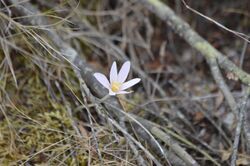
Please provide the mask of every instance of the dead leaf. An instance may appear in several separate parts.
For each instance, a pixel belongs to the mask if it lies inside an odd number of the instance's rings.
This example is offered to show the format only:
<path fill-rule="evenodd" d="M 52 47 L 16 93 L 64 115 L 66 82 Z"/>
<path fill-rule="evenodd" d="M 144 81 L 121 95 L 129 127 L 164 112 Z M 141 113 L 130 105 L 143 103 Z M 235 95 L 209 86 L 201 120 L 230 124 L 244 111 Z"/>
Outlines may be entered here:
<path fill-rule="evenodd" d="M 229 80 L 233 80 L 238 81 L 239 78 L 233 73 L 232 72 L 228 72 L 226 75 L 226 76 Z"/>
<path fill-rule="evenodd" d="M 225 161 L 229 159 L 231 155 L 231 151 L 223 151 L 221 155 L 222 162 L 223 161 Z"/>
<path fill-rule="evenodd" d="M 83 123 L 81 122 L 79 122 L 78 128 L 83 137 L 87 137 L 85 138 L 89 137 L 89 133 L 88 132 L 84 127 Z"/>
<path fill-rule="evenodd" d="M 239 165 L 243 166 L 246 165 L 250 165 L 250 160 L 249 160 L 246 158 L 240 157 L 240 158 L 236 160 L 236 165 L 238 166 Z"/>
<path fill-rule="evenodd" d="M 194 119 L 195 123 L 200 122 L 203 118 L 204 120 L 204 115 L 200 110 L 199 112 L 195 112 L 194 117 Z"/>

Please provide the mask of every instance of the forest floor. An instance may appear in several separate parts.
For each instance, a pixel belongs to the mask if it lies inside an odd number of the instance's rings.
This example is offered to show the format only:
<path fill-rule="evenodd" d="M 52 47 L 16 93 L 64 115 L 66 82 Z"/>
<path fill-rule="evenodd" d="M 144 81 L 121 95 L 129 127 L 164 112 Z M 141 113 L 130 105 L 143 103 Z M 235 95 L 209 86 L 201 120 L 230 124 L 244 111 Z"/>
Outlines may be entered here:
<path fill-rule="evenodd" d="M 175 166 L 196 165 L 206 166 L 211 165 L 250 165 L 250 106 L 248 102 L 250 77 L 247 73 L 250 72 L 250 46 L 248 48 L 250 28 L 250 5 L 247 0 L 235 1 L 196 1 L 188 0 L 186 6 L 183 0 L 165 0 L 161 3 L 157 0 L 103 0 L 81 1 L 70 0 L 58 1 L 33 0 L 27 1 L 7 0 L 0 2 L 0 155 L 0 165 L 37 165 L 77 165 L 81 166 L 88 165 L 171 165 Z M 99 72 L 109 77 L 110 67 L 115 60 L 119 70 L 125 61 L 131 61 L 131 68 L 128 79 L 138 78 L 142 80 L 130 89 L 134 93 L 112 96 L 108 96 L 108 90 L 97 81 L 93 74 Z M 167 6 L 173 10 L 173 18 L 182 18 L 179 26 L 175 24 L 176 19 L 171 19 Z M 208 43 L 202 47 L 196 44 L 200 41 L 197 33 Z M 188 35 L 194 31 L 195 35 L 191 39 Z M 217 53 L 210 52 L 210 48 Z"/>

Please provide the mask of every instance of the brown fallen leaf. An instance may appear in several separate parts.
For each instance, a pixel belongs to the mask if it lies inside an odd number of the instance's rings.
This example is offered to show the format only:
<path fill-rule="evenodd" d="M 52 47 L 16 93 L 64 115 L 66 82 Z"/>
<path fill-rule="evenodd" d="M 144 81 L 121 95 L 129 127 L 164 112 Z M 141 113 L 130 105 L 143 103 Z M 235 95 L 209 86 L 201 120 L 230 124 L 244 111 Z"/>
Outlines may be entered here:
<path fill-rule="evenodd" d="M 197 123 L 204 119 L 204 114 L 200 111 L 196 112 L 195 111 L 194 118 L 195 123 Z"/>
<path fill-rule="evenodd" d="M 228 72 L 226 75 L 226 76 L 229 80 L 233 80 L 238 81 L 239 78 L 233 73 L 232 72 Z"/>
<path fill-rule="evenodd" d="M 250 164 L 250 160 L 244 157 L 240 157 L 240 158 L 236 160 L 236 165 L 239 166 L 249 166 Z"/>
<path fill-rule="evenodd" d="M 229 159 L 231 155 L 231 150 L 226 150 L 228 151 L 224 151 L 221 153 L 221 157 L 222 161 L 225 161 Z"/>

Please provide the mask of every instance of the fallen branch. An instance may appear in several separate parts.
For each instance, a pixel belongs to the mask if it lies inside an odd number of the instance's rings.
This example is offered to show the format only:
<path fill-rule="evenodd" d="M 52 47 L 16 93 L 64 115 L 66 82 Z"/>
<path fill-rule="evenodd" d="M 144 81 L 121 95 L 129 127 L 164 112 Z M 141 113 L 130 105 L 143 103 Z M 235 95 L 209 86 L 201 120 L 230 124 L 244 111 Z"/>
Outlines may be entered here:
<path fill-rule="evenodd" d="M 249 98 L 250 90 L 249 88 L 246 88 L 244 96 L 242 100 L 242 102 L 240 106 L 238 107 L 240 107 L 238 115 L 238 119 L 237 126 L 236 128 L 234 141 L 232 154 L 231 157 L 231 166 L 236 166 L 236 162 L 238 150 L 239 143 L 240 141 L 240 137 L 242 129 L 244 118 L 244 117 L 246 110 L 247 103 Z"/>

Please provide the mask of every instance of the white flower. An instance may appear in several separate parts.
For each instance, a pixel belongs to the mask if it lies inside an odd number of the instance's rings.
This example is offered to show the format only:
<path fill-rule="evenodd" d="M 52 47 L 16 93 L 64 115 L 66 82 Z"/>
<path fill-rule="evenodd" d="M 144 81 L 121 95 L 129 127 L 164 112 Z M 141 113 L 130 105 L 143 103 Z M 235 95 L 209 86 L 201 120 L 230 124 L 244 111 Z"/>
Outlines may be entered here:
<path fill-rule="evenodd" d="M 109 95 L 111 95 L 113 96 L 117 94 L 126 94 L 131 92 L 125 91 L 125 90 L 140 82 L 141 79 L 139 78 L 135 78 L 126 82 L 124 81 L 127 79 L 129 72 L 130 68 L 130 64 L 131 65 L 129 61 L 126 61 L 122 66 L 118 74 L 117 70 L 117 66 L 116 62 L 113 62 L 110 72 L 110 81 L 108 81 L 107 77 L 104 75 L 100 73 L 94 73 L 94 77 L 106 88 L 109 90 Z"/>

